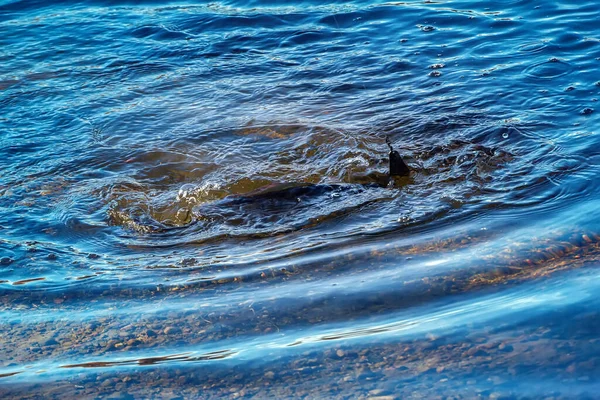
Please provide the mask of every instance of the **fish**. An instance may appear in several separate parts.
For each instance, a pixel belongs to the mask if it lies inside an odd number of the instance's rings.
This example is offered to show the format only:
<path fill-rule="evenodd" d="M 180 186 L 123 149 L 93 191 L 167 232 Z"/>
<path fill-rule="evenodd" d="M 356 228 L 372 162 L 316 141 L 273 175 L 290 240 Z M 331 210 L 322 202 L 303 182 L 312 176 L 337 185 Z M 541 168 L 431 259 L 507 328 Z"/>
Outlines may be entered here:
<path fill-rule="evenodd" d="M 343 192 L 356 193 L 369 188 L 383 187 L 394 188 L 395 178 L 408 177 L 411 171 L 397 150 L 394 149 L 389 139 L 386 136 L 386 142 L 390 150 L 389 155 L 389 169 L 387 174 L 379 172 L 354 177 L 355 183 L 314 184 L 300 183 L 276 183 L 242 195 L 234 195 L 228 196 L 220 201 L 231 205 L 238 205 L 251 203 L 268 201 L 275 202 L 300 202 L 304 199 L 311 198 L 316 198 L 325 194 L 331 194 L 333 198 Z"/>
<path fill-rule="evenodd" d="M 263 230 L 276 229 L 286 226 L 292 226 L 297 229 L 310 224 L 314 221 L 321 221 L 351 212 L 371 202 L 396 196 L 392 190 L 397 189 L 407 182 L 402 180 L 410 175 L 411 170 L 388 139 L 386 141 L 390 149 L 389 156 L 389 169 L 385 173 L 377 171 L 364 175 L 354 175 L 351 183 L 320 183 L 314 184 L 303 182 L 277 182 L 243 194 L 232 194 L 217 200 L 197 204 L 190 208 L 181 208 L 180 221 L 187 221 L 183 224 L 166 221 L 157 221 L 148 215 L 132 217 L 122 213 L 113 212 L 113 219 L 142 233 L 158 233 L 183 229 L 196 225 L 203 230 L 213 226 L 221 229 L 246 227 L 251 230 Z M 384 193 L 374 194 L 378 190 L 390 190 L 389 196 Z"/>

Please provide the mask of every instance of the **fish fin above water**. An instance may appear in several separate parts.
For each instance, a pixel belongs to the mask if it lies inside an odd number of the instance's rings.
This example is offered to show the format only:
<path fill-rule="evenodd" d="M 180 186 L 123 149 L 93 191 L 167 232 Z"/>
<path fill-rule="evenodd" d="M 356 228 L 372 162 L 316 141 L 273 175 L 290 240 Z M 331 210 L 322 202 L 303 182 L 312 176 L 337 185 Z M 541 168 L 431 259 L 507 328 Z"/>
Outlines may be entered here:
<path fill-rule="evenodd" d="M 389 158 L 389 173 L 390 177 L 399 176 L 408 176 L 410 173 L 410 168 L 406 164 L 400 155 L 398 151 L 394 150 L 389 137 L 386 136 L 386 143 L 390 149 Z"/>

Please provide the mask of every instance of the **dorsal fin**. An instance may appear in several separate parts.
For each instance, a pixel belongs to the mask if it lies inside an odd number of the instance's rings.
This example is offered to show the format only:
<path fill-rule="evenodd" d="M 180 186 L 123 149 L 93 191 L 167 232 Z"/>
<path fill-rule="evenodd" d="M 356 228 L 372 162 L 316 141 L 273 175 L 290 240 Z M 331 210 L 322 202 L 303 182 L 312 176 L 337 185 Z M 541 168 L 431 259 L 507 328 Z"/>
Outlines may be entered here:
<path fill-rule="evenodd" d="M 389 173 L 390 177 L 397 176 L 408 176 L 410 173 L 410 169 L 401 157 L 399 153 L 393 147 L 388 137 L 386 135 L 386 143 L 390 149 L 389 158 Z"/>

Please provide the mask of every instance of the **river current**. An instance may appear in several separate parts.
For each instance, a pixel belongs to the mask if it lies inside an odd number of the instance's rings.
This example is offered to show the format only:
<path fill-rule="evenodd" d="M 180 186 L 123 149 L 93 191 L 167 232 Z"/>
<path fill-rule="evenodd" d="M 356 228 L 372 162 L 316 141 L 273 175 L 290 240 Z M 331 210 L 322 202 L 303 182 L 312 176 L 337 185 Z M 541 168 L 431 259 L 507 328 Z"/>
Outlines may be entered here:
<path fill-rule="evenodd" d="M 597 180 L 600 164 L 600 3 L 593 1 L 408 1 L 404 2 L 232 1 L 198 2 L 0 0 L 0 397 L 63 398 L 597 398 L 600 388 L 600 271 L 600 190 Z M 389 185 L 377 181 L 388 169 L 387 137 L 413 171 Z"/>

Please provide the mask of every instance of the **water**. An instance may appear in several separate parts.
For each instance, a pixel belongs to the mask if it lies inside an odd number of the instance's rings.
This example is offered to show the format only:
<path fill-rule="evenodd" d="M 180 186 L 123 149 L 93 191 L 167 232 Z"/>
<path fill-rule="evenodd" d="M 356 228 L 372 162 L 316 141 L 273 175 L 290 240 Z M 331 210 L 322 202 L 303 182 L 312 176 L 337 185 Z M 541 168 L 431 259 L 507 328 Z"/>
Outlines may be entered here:
<path fill-rule="evenodd" d="M 600 343 L 597 336 L 600 245 L 598 99 L 600 92 L 600 6 L 596 2 L 456 1 L 383 3 L 251 2 L 172 3 L 153 1 L 38 2 L 4 0 L 0 8 L 0 395 L 23 397 L 273 397 L 511 397 L 595 398 L 600 388 Z M 387 135 L 414 171 L 388 188 L 376 180 L 387 170 Z"/>

